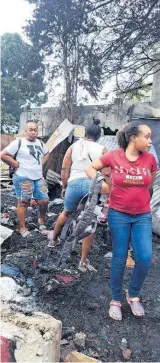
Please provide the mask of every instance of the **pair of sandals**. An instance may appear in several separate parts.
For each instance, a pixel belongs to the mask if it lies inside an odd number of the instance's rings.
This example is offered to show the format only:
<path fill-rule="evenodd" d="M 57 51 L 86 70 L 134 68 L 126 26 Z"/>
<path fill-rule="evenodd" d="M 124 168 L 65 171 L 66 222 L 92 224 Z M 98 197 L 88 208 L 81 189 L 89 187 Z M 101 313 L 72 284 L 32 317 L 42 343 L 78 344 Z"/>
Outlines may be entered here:
<path fill-rule="evenodd" d="M 139 297 L 130 297 L 127 291 L 126 296 L 127 303 L 131 306 L 130 307 L 132 312 L 134 316 L 139 317 L 141 317 L 145 315 L 144 310 Z M 110 303 L 109 315 L 112 319 L 120 321 L 122 320 L 122 313 L 121 308 L 122 306 L 120 302 L 112 300 Z"/>
<path fill-rule="evenodd" d="M 28 231 L 30 230 L 25 230 L 24 232 L 20 232 L 21 235 L 23 239 L 27 242 L 32 242 L 35 236 L 35 233 L 33 232 Z M 39 227 L 39 231 L 42 232 L 48 229 L 46 227 L 44 224 L 40 224 Z"/>

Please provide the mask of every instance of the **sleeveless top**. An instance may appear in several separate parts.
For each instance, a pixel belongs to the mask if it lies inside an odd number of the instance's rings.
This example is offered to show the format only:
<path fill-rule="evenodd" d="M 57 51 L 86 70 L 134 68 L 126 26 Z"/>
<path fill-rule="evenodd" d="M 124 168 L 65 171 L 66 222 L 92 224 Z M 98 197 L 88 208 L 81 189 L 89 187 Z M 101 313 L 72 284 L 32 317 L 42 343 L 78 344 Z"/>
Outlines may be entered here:
<path fill-rule="evenodd" d="M 70 171 L 70 176 L 68 180 L 68 183 L 74 180 L 82 178 L 87 178 L 87 176 L 85 172 L 85 170 L 89 165 L 92 161 L 99 159 L 102 154 L 104 147 L 96 142 L 84 139 L 80 139 L 72 145 L 72 154 L 71 159 L 72 157 L 72 163 Z"/>

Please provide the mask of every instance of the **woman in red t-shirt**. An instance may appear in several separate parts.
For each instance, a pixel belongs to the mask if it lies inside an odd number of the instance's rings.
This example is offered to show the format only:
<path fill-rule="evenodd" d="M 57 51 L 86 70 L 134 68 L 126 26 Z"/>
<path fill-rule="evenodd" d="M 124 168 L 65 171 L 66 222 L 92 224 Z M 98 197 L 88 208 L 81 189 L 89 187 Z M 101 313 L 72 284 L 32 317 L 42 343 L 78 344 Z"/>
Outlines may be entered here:
<path fill-rule="evenodd" d="M 144 316 L 144 310 L 139 298 L 140 290 L 150 267 L 152 255 L 152 221 L 150 209 L 150 189 L 154 181 L 157 168 L 156 161 L 153 155 L 147 152 L 151 145 L 151 129 L 146 125 L 141 125 L 137 122 L 131 122 L 125 126 L 123 130 L 119 132 L 117 136 L 120 149 L 109 152 L 105 154 L 87 168 L 86 173 L 91 179 L 95 177 L 97 171 L 107 166 L 111 168 L 112 185 L 110 191 L 108 185 L 104 182 L 102 188 L 102 194 L 110 192 L 110 198 L 108 216 L 108 222 L 112 237 L 113 254 L 111 270 L 111 277 L 112 299 L 110 303 L 109 316 L 116 320 L 122 320 L 121 304 L 123 277 L 127 256 L 130 237 L 134 253 L 135 265 L 127 293 L 126 297 L 132 311 L 135 316 Z"/>

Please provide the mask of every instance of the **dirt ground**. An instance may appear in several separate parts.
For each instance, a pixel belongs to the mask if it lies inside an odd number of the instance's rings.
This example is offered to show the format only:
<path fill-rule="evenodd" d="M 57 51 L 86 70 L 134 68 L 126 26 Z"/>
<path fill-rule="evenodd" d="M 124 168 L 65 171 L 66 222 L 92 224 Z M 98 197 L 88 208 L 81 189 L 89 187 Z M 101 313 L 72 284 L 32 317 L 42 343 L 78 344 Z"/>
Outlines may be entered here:
<path fill-rule="evenodd" d="M 123 317 L 123 322 L 115 322 L 110 319 L 108 315 L 108 307 L 111 297 L 111 293 L 109 279 L 111 260 L 103 257 L 110 250 L 103 239 L 103 227 L 99 227 L 95 236 L 94 245 L 90 254 L 90 260 L 95 268 L 97 269 L 97 273 L 89 273 L 83 274 L 78 272 L 77 267 L 80 255 L 81 244 L 77 243 L 76 249 L 71 257 L 69 264 L 69 271 L 56 271 L 53 267 L 59 256 L 62 245 L 58 246 L 51 254 L 48 250 L 46 237 L 37 232 L 34 242 L 26 244 L 17 232 L 13 233 L 12 237 L 3 243 L 1 255 L 3 265 L 8 264 L 18 266 L 24 277 L 32 279 L 33 285 L 31 288 L 31 292 L 35 297 L 38 310 L 48 313 L 56 318 L 61 320 L 63 325 L 62 348 L 61 352 L 62 358 L 69 350 L 74 349 L 103 361 L 113 362 L 120 361 L 124 361 L 120 347 L 122 338 L 125 338 L 132 353 L 129 360 L 135 362 L 156 362 L 160 361 L 160 284 L 159 280 L 160 272 L 160 252 L 159 245 L 153 243 L 153 262 L 148 276 L 145 282 L 142 292 L 143 301 L 146 313 L 144 318 L 136 318 L 130 314 L 130 309 L 125 300 L 125 291 L 133 269 L 127 268 L 125 273 L 124 282 Z M 16 206 L 16 198 L 6 191 L 2 191 L 2 212 L 7 212 L 10 206 Z M 49 211 L 56 213 L 56 216 L 48 217 L 47 222 L 48 229 L 51 229 L 53 224 L 62 208 L 62 206 L 54 206 Z M 35 211 L 31 210 L 28 215 L 28 226 L 31 230 L 36 228 L 36 216 Z M 85 346 L 81 344 L 77 346 L 75 340 L 75 333 L 82 332 L 86 334 Z M 66 276 L 71 276 L 74 280 L 67 284 L 60 280 Z M 16 212 L 12 211 L 11 214 L 14 225 L 13 229 L 16 229 Z M 30 314 L 30 310 L 25 312 Z"/>

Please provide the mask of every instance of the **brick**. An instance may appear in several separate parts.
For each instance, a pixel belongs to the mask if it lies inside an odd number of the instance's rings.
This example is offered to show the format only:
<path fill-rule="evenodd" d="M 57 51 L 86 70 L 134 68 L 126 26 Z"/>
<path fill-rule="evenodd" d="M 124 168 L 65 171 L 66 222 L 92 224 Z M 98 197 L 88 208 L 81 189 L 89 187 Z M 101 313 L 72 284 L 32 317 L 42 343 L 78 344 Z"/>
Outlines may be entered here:
<path fill-rule="evenodd" d="M 1 363 L 15 362 L 14 352 L 15 350 L 15 342 L 12 340 L 2 336 L 0 338 L 0 343 L 1 359 Z"/>

